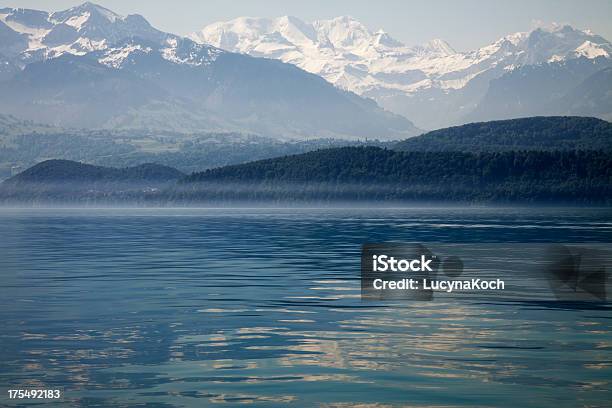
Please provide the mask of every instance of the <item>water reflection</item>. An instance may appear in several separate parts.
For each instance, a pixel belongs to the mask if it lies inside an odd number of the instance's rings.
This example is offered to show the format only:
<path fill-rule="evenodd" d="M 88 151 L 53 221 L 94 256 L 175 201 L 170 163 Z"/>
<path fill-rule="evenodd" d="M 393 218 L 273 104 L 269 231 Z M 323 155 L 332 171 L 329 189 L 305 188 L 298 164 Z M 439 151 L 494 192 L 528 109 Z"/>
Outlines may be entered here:
<path fill-rule="evenodd" d="M 294 406 L 546 406 L 603 405 L 610 400 L 612 348 L 609 304 L 453 299 L 437 298 L 430 302 L 398 303 L 360 302 L 359 253 L 363 242 L 397 241 L 466 242 L 610 242 L 610 212 L 590 210 L 501 210 L 344 210 L 262 211 L 161 210 L 37 211 L 0 212 L 0 267 L 4 284 L 0 289 L 0 345 L 0 378 L 1 384 L 43 387 L 64 386 L 67 402 L 83 405 L 127 406 L 150 404 L 160 406 L 200 406 L 204 404 Z"/>

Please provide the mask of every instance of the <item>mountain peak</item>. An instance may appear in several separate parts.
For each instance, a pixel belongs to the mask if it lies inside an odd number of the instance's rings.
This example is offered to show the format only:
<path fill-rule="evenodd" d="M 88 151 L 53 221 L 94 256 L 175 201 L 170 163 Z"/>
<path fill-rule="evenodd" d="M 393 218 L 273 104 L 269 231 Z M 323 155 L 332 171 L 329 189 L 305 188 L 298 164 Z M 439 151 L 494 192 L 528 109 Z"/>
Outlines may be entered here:
<path fill-rule="evenodd" d="M 312 23 L 315 25 L 326 25 L 332 27 L 351 29 L 357 29 L 362 31 L 366 31 L 371 34 L 367 28 L 358 20 L 353 17 L 348 15 L 340 16 L 327 20 L 319 20 Z"/>
<path fill-rule="evenodd" d="M 355 22 L 361 24 L 358 20 L 353 17 L 349 15 L 345 15 L 341 16 L 338 16 L 329 20 L 337 23 L 341 23 L 350 24 L 351 22 Z"/>
<path fill-rule="evenodd" d="M 595 35 L 587 30 L 580 30 L 566 24 L 564 25 L 554 24 L 548 27 L 540 27 L 532 31 L 519 40 L 516 45 L 521 49 L 525 51 L 520 62 L 523 64 L 534 64 L 539 62 L 556 61 L 560 61 L 568 58 L 583 57 L 591 59 L 596 58 L 601 56 L 608 57 L 612 54 L 612 44 L 602 37 Z"/>
<path fill-rule="evenodd" d="M 457 53 L 452 47 L 449 43 L 444 40 L 440 39 L 433 39 L 426 44 L 426 48 L 438 54 L 443 55 L 452 55 Z"/>
<path fill-rule="evenodd" d="M 78 6 L 76 6 L 68 10 L 79 11 L 84 11 L 97 14 L 101 16 L 110 22 L 114 22 L 119 19 L 123 19 L 122 16 L 104 7 L 99 5 L 92 2 L 85 2 Z"/>
<path fill-rule="evenodd" d="M 304 22 L 300 19 L 294 16 L 289 15 L 285 15 L 278 18 L 278 20 L 282 22 L 286 22 L 296 24 L 304 24 Z"/>
<path fill-rule="evenodd" d="M 398 41 L 393 38 L 386 32 L 382 29 L 377 30 L 373 36 L 375 44 L 384 46 L 392 48 L 397 47 L 401 47 L 404 45 Z"/>
<path fill-rule="evenodd" d="M 529 35 L 534 34 L 534 35 L 543 34 L 554 34 L 562 38 L 563 36 L 568 35 L 577 35 L 596 36 L 592 31 L 588 29 L 584 29 L 584 30 L 576 28 L 569 24 L 564 24 L 552 23 L 552 24 L 539 27 L 536 28 L 529 33 Z"/>
<path fill-rule="evenodd" d="M 65 24 L 74 28 L 79 31 L 86 26 L 97 26 L 116 23 L 125 20 L 124 17 L 117 14 L 110 10 L 91 2 L 87 2 L 80 5 L 72 7 L 66 10 L 55 12 L 50 14 L 48 20 L 56 24 Z"/>
<path fill-rule="evenodd" d="M 361 22 L 350 16 L 340 16 L 329 20 L 322 20 L 316 21 L 312 24 L 314 28 L 319 34 L 319 36 L 325 38 L 336 48 L 347 48 L 352 49 L 358 47 L 365 46 L 371 43 L 373 35 Z"/>

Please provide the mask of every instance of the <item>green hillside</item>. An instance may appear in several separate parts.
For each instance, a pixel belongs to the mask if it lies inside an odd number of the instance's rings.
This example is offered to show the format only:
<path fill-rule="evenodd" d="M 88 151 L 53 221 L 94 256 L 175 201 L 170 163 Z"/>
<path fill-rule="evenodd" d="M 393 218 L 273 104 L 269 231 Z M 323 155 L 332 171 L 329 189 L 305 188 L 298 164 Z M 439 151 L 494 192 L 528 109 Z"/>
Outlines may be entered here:
<path fill-rule="evenodd" d="M 402 151 L 455 151 L 478 152 L 493 152 L 517 150 L 537 150 L 542 151 L 565 150 L 612 150 L 612 123 L 599 119 L 587 117 L 569 117 L 535 117 L 474 123 L 432 131 L 419 136 L 402 141 L 395 145 L 394 149 Z"/>

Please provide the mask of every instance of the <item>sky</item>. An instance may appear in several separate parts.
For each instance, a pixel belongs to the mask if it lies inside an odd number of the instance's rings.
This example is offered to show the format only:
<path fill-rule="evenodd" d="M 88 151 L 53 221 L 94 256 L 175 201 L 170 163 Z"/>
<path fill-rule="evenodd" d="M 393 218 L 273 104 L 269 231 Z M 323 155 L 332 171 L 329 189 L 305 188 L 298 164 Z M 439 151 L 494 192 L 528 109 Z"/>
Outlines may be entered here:
<path fill-rule="evenodd" d="M 233 0 L 146 0 L 133 1 L 125 0 L 96 0 L 95 2 L 122 15 L 141 14 L 155 27 L 164 31 L 184 35 L 200 29 L 205 25 L 242 16 L 261 17 L 295 16 L 306 21 L 349 15 L 364 23 L 370 30 L 375 31 L 382 28 L 393 37 L 408 45 L 421 44 L 435 38 L 445 39 L 458 51 L 472 50 L 487 44 L 507 34 L 519 31 L 528 31 L 539 26 L 548 26 L 553 23 L 568 24 L 581 29 L 588 29 L 612 41 L 612 0 L 591 0 L 587 1 L 569 0 L 512 0 L 508 1 L 496 0 L 430 0 L 424 1 L 392 0 Z M 69 0 L 0 0 L 0 7 L 21 7 L 52 11 L 62 10 L 84 2 Z"/>

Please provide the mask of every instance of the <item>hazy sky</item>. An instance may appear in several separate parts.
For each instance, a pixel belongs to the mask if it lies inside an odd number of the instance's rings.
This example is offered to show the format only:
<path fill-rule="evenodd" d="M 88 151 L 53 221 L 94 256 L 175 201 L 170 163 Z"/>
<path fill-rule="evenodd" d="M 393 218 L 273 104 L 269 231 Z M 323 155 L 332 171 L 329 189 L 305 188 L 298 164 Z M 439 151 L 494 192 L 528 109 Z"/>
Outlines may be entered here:
<path fill-rule="evenodd" d="M 215 21 L 226 20 L 241 16 L 256 16 L 273 17 L 285 15 L 292 15 L 308 21 L 331 18 L 341 15 L 349 15 L 361 21 L 372 30 L 383 29 L 399 40 L 409 45 L 419 44 L 434 38 L 443 38 L 458 50 L 470 50 L 486 44 L 508 33 L 529 30 L 539 25 L 548 25 L 552 23 L 568 23 L 580 29 L 588 28 L 612 41 L 612 0 L 569 1 L 565 0 L 514 0 L 504 1 L 466 0 L 462 1 L 442 0 L 413 1 L 391 0 L 368 1 L 364 0 L 192 0 L 157 1 L 99 0 L 95 2 L 123 15 L 138 13 L 147 18 L 151 24 L 162 30 L 179 34 L 187 34 Z M 83 2 L 75 0 L 0 0 L 0 6 L 23 7 L 52 11 L 64 9 Z"/>

